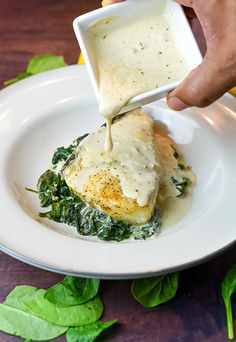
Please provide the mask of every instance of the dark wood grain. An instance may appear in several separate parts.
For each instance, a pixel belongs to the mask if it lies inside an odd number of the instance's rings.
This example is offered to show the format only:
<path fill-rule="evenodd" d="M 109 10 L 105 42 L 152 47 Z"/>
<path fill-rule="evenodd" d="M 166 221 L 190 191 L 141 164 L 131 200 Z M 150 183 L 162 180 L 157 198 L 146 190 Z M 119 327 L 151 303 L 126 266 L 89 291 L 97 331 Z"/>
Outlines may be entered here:
<path fill-rule="evenodd" d="M 63 55 L 69 64 L 76 63 L 78 55 L 79 48 L 72 29 L 72 22 L 75 17 L 86 12 L 100 7 L 100 0 L 32 0 L 0 0 L 0 54 L 1 58 L 0 63 L 0 83 L 25 70 L 27 62 L 34 55 L 48 52 Z"/>
<path fill-rule="evenodd" d="M 101 293 L 106 309 L 103 319 L 118 319 L 119 325 L 104 335 L 102 340 L 120 342 L 141 342 L 145 341 L 172 342 L 218 342 L 227 341 L 226 334 L 226 325 L 224 308 L 220 293 L 220 284 L 226 270 L 236 259 L 236 248 L 231 249 L 215 259 L 181 273 L 180 284 L 177 296 L 168 303 L 154 309 L 145 309 L 132 298 L 130 291 L 130 281 L 101 281 Z M 0 83 L 7 79 L 11 78 L 24 70 L 28 60 L 34 55 L 45 52 L 60 54 L 64 55 L 68 63 L 76 63 L 78 55 L 78 47 L 73 33 L 71 24 L 74 17 L 100 6 L 99 0 L 0 0 Z M 25 284 L 46 288 L 64 278 L 60 275 L 44 271 L 23 263 L 0 252 L 0 300 L 3 301 L 7 295 L 16 285 Z M 206 49 L 205 42 L 201 33 L 198 22 L 194 20 L 193 30 L 198 39 L 202 52 Z M 19 341 L 22 339 L 0 333 L 0 342 Z M 60 337 L 55 341 L 65 341 L 65 337 Z M 236 314 L 236 306 L 234 301 L 233 308 Z"/>
<path fill-rule="evenodd" d="M 102 281 L 100 294 L 105 304 L 105 312 L 103 320 L 118 319 L 119 325 L 103 336 L 103 341 L 128 342 L 141 342 L 145 341 L 172 342 L 197 342 L 201 341 L 214 342 L 220 342 L 227 341 L 226 334 L 226 326 L 223 302 L 220 293 L 220 284 L 227 268 L 235 262 L 236 258 L 236 250 L 232 249 L 213 260 L 196 267 L 181 272 L 179 289 L 175 298 L 168 303 L 154 309 L 145 309 L 132 298 L 130 290 L 131 281 Z M 27 284 L 45 289 L 63 278 L 63 277 L 54 273 L 47 272 L 25 264 L 10 257 L 0 252 L 0 300 L 3 301 L 7 295 L 16 285 Z M 18 338 L 0 333 L 0 342 L 18 341 Z M 65 341 L 65 337 L 60 337 L 55 341 Z M 236 304 L 234 300 L 233 306 L 233 310 L 236 314 Z"/>

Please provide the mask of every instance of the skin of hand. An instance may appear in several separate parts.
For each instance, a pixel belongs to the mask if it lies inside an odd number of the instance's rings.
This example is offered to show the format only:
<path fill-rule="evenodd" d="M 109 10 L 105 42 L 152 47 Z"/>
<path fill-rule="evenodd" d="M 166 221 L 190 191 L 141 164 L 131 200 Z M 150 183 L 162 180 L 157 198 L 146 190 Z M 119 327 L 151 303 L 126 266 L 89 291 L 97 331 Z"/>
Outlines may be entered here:
<path fill-rule="evenodd" d="M 123 1 L 121 0 L 103 0 L 102 2 L 102 6 L 106 6 L 114 3 L 121 2 Z"/>
<path fill-rule="evenodd" d="M 201 24 L 206 39 L 207 47 L 207 51 L 201 64 L 189 74 L 183 82 L 174 90 L 168 94 L 167 102 L 170 107 L 175 110 L 182 110 L 192 106 L 205 107 L 213 103 L 226 92 L 236 85 L 236 0 L 173 0 L 182 5 L 193 9 Z M 118 0 L 103 1 L 104 5 L 112 4 Z"/>

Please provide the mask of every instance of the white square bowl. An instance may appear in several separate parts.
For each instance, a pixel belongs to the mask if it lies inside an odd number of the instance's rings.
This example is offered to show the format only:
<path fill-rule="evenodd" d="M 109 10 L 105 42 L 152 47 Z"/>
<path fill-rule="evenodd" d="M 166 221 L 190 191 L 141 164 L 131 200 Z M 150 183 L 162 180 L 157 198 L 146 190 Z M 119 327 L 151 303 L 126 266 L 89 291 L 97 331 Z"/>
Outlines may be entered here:
<path fill-rule="evenodd" d="M 126 0 L 126 1 L 118 3 L 87 13 L 76 18 L 73 22 L 73 27 L 82 52 L 91 82 L 96 95 L 98 99 L 99 81 L 97 75 L 96 65 L 93 56 L 93 48 L 90 43 L 87 32 L 89 27 L 95 22 L 112 16 L 114 17 L 126 16 L 131 18 L 136 16 L 139 13 L 145 11 L 148 7 L 152 7 L 168 17 L 169 24 L 171 29 L 176 46 L 181 56 L 186 62 L 189 68 L 186 72 L 186 75 L 200 64 L 202 60 L 202 56 L 182 8 L 180 5 L 171 0 Z M 121 113 L 136 108 L 163 98 L 183 80 L 178 80 L 174 82 L 141 94 L 131 99 L 126 106 L 122 109 Z"/>

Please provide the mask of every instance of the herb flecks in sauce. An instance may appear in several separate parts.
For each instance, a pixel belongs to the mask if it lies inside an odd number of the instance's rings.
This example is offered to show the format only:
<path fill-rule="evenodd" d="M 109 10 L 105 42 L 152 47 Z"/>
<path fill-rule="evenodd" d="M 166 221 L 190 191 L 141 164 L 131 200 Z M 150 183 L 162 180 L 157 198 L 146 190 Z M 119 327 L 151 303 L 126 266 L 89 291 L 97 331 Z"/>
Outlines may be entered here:
<path fill-rule="evenodd" d="M 128 238 L 137 239 L 145 239 L 158 234 L 161 226 L 166 227 L 172 225 L 182 217 L 189 207 L 191 203 L 191 194 L 195 179 L 190 167 L 185 162 L 179 150 L 172 140 L 166 136 L 163 136 L 161 130 L 157 129 L 155 136 L 159 147 L 161 168 L 160 179 L 160 187 L 157 198 L 156 208 L 147 224 L 137 225 L 129 223 L 110 217 L 104 212 L 94 207 L 87 204 L 68 187 L 61 172 L 65 168 L 64 164 L 67 165 L 75 158 L 80 148 L 80 142 L 86 135 L 78 139 L 71 145 L 67 148 L 59 148 L 54 155 L 54 163 L 57 159 L 57 164 L 52 164 L 52 170 L 47 170 L 40 178 L 38 184 L 38 189 L 41 206 L 50 208 L 45 212 L 40 214 L 41 217 L 46 217 L 57 222 L 66 223 L 77 228 L 79 234 L 96 236 L 103 240 L 121 241 Z M 141 191 L 139 187 L 134 187 L 135 193 L 138 195 Z M 111 165 L 118 162 L 117 158 L 110 159 Z M 140 171 L 136 174 L 143 178 L 144 172 Z M 96 142 L 101 142 L 101 139 L 94 137 Z M 65 161 L 67 154 L 69 158 Z"/>
<path fill-rule="evenodd" d="M 142 226 L 135 226 L 112 218 L 95 208 L 90 207 L 77 196 L 72 193 L 60 174 L 58 174 L 48 169 L 40 178 L 38 182 L 38 189 L 41 207 L 51 206 L 50 210 L 44 213 L 40 213 L 40 217 L 46 217 L 60 223 L 64 223 L 76 227 L 80 235 L 95 236 L 102 240 L 106 240 L 121 241 L 130 238 L 132 235 L 134 239 L 145 239 L 160 232 L 161 221 L 159 211 L 155 211 L 150 221 L 146 224 Z"/>
<path fill-rule="evenodd" d="M 98 174 L 107 182 L 112 182 L 112 176 L 119 179 L 123 196 L 137 201 L 137 205 L 141 206 L 145 206 L 149 205 L 158 190 L 159 179 L 160 159 L 159 151 L 156 145 L 154 134 L 154 122 L 152 118 L 139 110 L 135 110 L 118 119 L 112 126 L 113 140 L 114 149 L 108 153 L 110 154 L 103 153 L 103 142 L 106 135 L 106 131 L 104 127 L 87 137 L 81 144 L 75 161 L 69 165 L 65 172 L 65 179 L 68 185 L 81 197 L 86 187 L 91 189 L 91 183 L 93 179 L 88 180 L 90 176 L 97 174 L 96 192 L 101 200 L 104 196 L 105 189 L 100 189 L 100 181 Z M 110 200 L 114 209 L 116 200 L 115 196 L 110 193 Z M 109 171 L 110 177 L 102 171 Z M 134 189 L 139 189 L 138 194 Z M 142 173 L 141 177 L 138 173 Z M 80 165 L 79 170 L 77 165 Z"/>
<path fill-rule="evenodd" d="M 159 8 L 154 6 L 143 10 L 142 13 L 123 16 L 106 18 L 96 22 L 89 27 L 88 32 L 89 41 L 96 56 L 96 66 L 99 76 L 99 111 L 106 119 L 108 123 L 133 97 L 156 88 L 157 82 L 159 87 L 183 78 L 190 69 L 180 54 L 174 40 L 169 24 L 168 18 L 164 13 L 160 13 Z M 113 144 L 109 141 L 112 137 L 111 133 L 107 133 L 106 146 L 107 151 L 111 150 Z M 172 76 L 166 73 L 166 64 L 171 72 Z M 111 125 L 107 125 L 108 131 Z M 157 55 L 158 61 L 154 60 Z"/>

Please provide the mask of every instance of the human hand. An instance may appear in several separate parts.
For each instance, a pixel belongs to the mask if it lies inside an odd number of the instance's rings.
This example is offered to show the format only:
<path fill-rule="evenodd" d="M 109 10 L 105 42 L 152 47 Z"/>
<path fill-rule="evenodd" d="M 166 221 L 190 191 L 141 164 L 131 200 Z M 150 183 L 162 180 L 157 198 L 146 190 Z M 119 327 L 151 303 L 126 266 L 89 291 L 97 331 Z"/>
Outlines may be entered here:
<path fill-rule="evenodd" d="M 186 108 L 194 106 L 201 107 L 205 107 L 211 104 L 219 98 L 226 92 L 236 85 L 236 40 L 235 36 L 236 28 L 236 0 L 230 0 L 218 1 L 214 0 L 173 0 L 180 4 L 193 9 L 201 24 L 206 39 L 207 47 L 207 51 L 201 64 L 189 74 L 183 82 L 174 90 L 168 94 L 167 102 L 170 107 L 175 110 L 182 110 Z M 110 4 L 116 2 L 120 0 L 103 0 L 104 5 Z"/>
<path fill-rule="evenodd" d="M 176 110 L 181 110 L 191 106 L 204 107 L 211 104 L 219 98 L 236 84 L 236 40 L 235 36 L 236 28 L 236 0 L 217 1 L 213 0 L 176 0 L 179 4 L 192 8 L 195 12 L 201 24 L 206 39 L 207 47 L 207 51 L 202 63 L 188 75 L 186 79 L 173 91 L 168 96 L 167 101 L 169 106 Z"/>
<path fill-rule="evenodd" d="M 106 6 L 114 3 L 121 2 L 124 0 L 103 0 L 102 2 L 102 6 Z"/>

